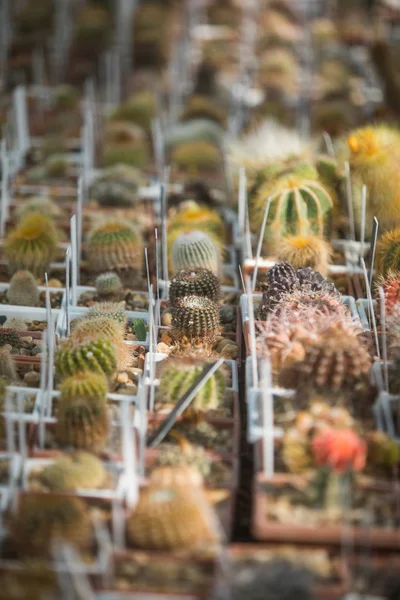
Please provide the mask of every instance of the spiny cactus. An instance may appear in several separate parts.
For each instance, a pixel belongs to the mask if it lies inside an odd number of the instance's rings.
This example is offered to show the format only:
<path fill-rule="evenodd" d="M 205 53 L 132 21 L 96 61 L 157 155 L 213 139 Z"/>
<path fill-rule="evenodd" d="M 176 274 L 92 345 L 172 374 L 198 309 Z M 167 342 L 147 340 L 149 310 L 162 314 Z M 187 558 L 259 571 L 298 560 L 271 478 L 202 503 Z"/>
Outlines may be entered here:
<path fill-rule="evenodd" d="M 61 491 L 81 489 L 98 489 L 105 485 L 107 480 L 107 473 L 101 461 L 93 455 L 85 452 L 78 452 L 64 456 L 58 459 L 53 463 L 47 466 L 38 474 L 38 478 L 41 484 L 53 491 Z"/>
<path fill-rule="evenodd" d="M 364 468 L 366 461 L 367 447 L 365 442 L 351 429 L 342 429 L 326 428 L 316 434 L 312 442 L 312 449 L 315 461 L 318 465 L 327 466 L 338 472 L 342 472 L 350 468 L 358 472 Z"/>
<path fill-rule="evenodd" d="M 89 514 L 85 503 L 80 498 L 60 497 L 48 494 L 24 494 L 19 496 L 18 505 L 15 514 L 11 517 L 10 530 L 11 537 L 20 557 L 50 557 L 52 545 L 57 539 L 71 544 L 79 550 L 89 550 L 92 534 L 92 528 Z"/>
<path fill-rule="evenodd" d="M 25 217 L 18 224 L 6 237 L 4 245 L 4 252 L 9 264 L 9 268 L 12 273 L 18 270 L 29 270 L 36 276 L 43 277 L 44 273 L 48 268 L 50 263 L 54 258 L 57 247 L 57 234 L 53 223 L 45 216 L 35 213 Z"/>
<path fill-rule="evenodd" d="M 61 378 L 76 374 L 81 371 L 92 371 L 96 373 L 104 374 L 110 377 L 114 374 L 117 368 L 117 363 L 116 350 L 112 342 L 106 339 L 100 339 L 96 340 L 92 340 L 86 343 L 84 342 L 78 344 L 71 340 L 67 340 L 61 343 L 55 355 L 55 367 L 57 375 Z"/>
<path fill-rule="evenodd" d="M 117 274 L 112 272 L 104 273 L 98 276 L 95 283 L 97 293 L 101 298 L 105 298 L 111 296 L 117 296 L 121 293 L 122 289 L 122 284 L 121 280 Z"/>
<path fill-rule="evenodd" d="M 7 298 L 10 304 L 24 306 L 37 306 L 39 302 L 39 290 L 35 279 L 29 271 L 24 271 L 20 270 L 15 273 L 11 279 L 9 287 L 7 291 Z"/>
<path fill-rule="evenodd" d="M 382 287 L 384 292 L 386 313 L 390 316 L 399 304 L 400 306 L 400 272 L 387 271 L 389 272 L 385 275 L 387 276 L 382 276 L 378 279 L 376 287 L 378 292 L 379 287 Z"/>
<path fill-rule="evenodd" d="M 224 223 L 217 211 L 200 205 L 194 201 L 187 201 L 182 204 L 181 205 L 180 209 L 176 215 L 171 217 L 170 232 L 174 230 L 179 230 L 181 234 L 185 230 L 190 229 L 203 230 L 209 235 L 218 239 L 224 239 L 225 233 Z"/>
<path fill-rule="evenodd" d="M 294 169 L 288 173 L 268 181 L 260 187 L 254 200 L 251 215 L 253 226 L 259 228 L 259 224 L 263 214 L 267 200 L 271 197 L 271 203 L 266 230 L 266 242 L 275 243 L 282 237 L 289 234 L 300 235 L 316 235 L 322 237 L 326 234 L 334 202 L 332 195 L 328 189 L 318 179 L 318 175 L 314 167 L 306 165 Z"/>
<path fill-rule="evenodd" d="M 400 271 L 400 227 L 386 232 L 378 241 L 376 249 L 376 268 L 381 275 L 385 276 L 392 272 Z"/>
<path fill-rule="evenodd" d="M 125 326 L 127 322 L 127 318 L 125 302 L 124 301 L 120 302 L 98 302 L 93 305 L 85 316 L 86 319 L 89 319 L 101 317 L 106 317 L 113 320 L 120 324 Z"/>
<path fill-rule="evenodd" d="M 331 327 L 309 343 L 305 345 L 305 356 L 303 361 L 296 362 L 292 367 L 282 370 L 280 378 L 280 382 L 287 387 L 294 387 L 298 389 L 310 387 L 317 391 L 335 393 L 342 391 L 348 391 L 352 394 L 369 387 L 369 373 L 371 365 L 371 358 L 367 350 L 362 344 L 357 336 L 349 330 L 338 325 Z"/>
<path fill-rule="evenodd" d="M 177 357 L 165 360 L 161 365 L 160 384 L 157 396 L 160 402 L 168 404 L 175 404 L 191 386 L 201 373 L 205 365 L 204 363 L 194 362 L 182 359 Z M 203 386 L 191 403 L 190 408 L 196 411 L 203 411 L 214 410 L 218 408 L 224 395 L 226 385 L 224 372 L 219 368 L 209 379 Z"/>
<path fill-rule="evenodd" d="M 139 234 L 131 225 L 125 222 L 116 220 L 112 220 L 94 229 L 89 238 L 87 248 L 88 261 L 91 269 L 95 272 L 116 271 L 129 271 L 140 272 L 143 264 L 143 243 Z"/>
<path fill-rule="evenodd" d="M 324 240 L 317 236 L 306 236 L 297 235 L 293 236 L 287 236 L 281 240 L 277 253 L 277 258 L 281 261 L 287 261 L 295 268 L 306 267 L 310 267 L 318 271 L 323 275 L 327 275 L 329 261 L 332 255 L 332 250 L 329 244 Z"/>
<path fill-rule="evenodd" d="M 112 119 L 132 122 L 140 126 L 149 131 L 151 125 L 151 121 L 156 115 L 156 99 L 153 93 L 145 91 L 137 93 L 127 99 L 125 103 L 120 106 L 112 116 Z"/>
<path fill-rule="evenodd" d="M 226 114 L 225 110 L 216 105 L 213 101 L 205 96 L 196 95 L 190 98 L 187 104 L 181 118 L 182 121 L 188 121 L 192 119 L 206 118 L 214 121 L 222 126 L 225 126 Z"/>
<path fill-rule="evenodd" d="M 282 458 L 285 465 L 289 472 L 294 473 L 301 473 L 308 470 L 312 464 L 312 457 L 309 442 L 306 436 L 296 428 L 290 428 L 285 434 L 282 443 Z"/>
<path fill-rule="evenodd" d="M 176 273 L 170 284 L 169 295 L 169 304 L 175 305 L 178 299 L 190 295 L 201 296 L 206 297 L 213 301 L 218 302 L 220 295 L 220 286 L 218 278 L 210 271 L 206 269 L 196 268 L 188 270 L 180 271 Z"/>
<path fill-rule="evenodd" d="M 388 435 L 381 431 L 369 432 L 366 438 L 368 450 L 367 457 L 367 465 L 384 472 L 390 475 L 398 464 L 400 460 L 400 447 L 396 440 L 392 439 Z"/>
<path fill-rule="evenodd" d="M 178 300 L 172 311 L 172 327 L 177 338 L 186 337 L 192 340 L 200 339 L 205 340 L 212 340 L 219 332 L 220 316 L 218 304 L 206 298 L 194 296 L 187 296 Z"/>
<path fill-rule="evenodd" d="M 352 192 L 355 214 L 355 222 L 360 223 L 362 200 L 362 185 L 367 185 L 366 232 L 371 230 L 373 217 L 376 216 L 379 222 L 380 232 L 400 225 L 399 209 L 400 205 L 400 176 L 398 168 L 400 157 L 400 135 L 397 130 L 386 125 L 365 127 L 352 131 L 347 139 L 347 148 L 339 158 L 350 161 Z"/>
<path fill-rule="evenodd" d="M 170 160 L 177 167 L 190 174 L 195 175 L 201 172 L 206 172 L 213 173 L 218 171 L 221 167 L 221 153 L 217 146 L 206 141 L 193 141 L 179 144 L 171 151 Z"/>
<path fill-rule="evenodd" d="M 106 401 L 108 390 L 108 383 L 104 374 L 99 373 L 95 373 L 88 371 L 79 372 L 70 377 L 64 379 L 60 387 L 62 401 L 67 402 L 80 401 L 84 402 L 91 399 L 100 400 L 105 403 Z"/>
<path fill-rule="evenodd" d="M 40 197 L 34 197 L 26 201 L 22 204 L 18 206 L 15 212 L 19 221 L 26 216 L 31 213 L 39 213 L 48 217 L 53 218 L 61 216 L 62 212 L 60 208 L 54 201 L 47 197 L 38 196 Z"/>
<path fill-rule="evenodd" d="M 10 352 L 7 348 L 0 348 L 0 377 L 3 377 L 10 382 L 16 382 L 19 378 L 17 372 L 15 363 L 13 358 Z"/>
<path fill-rule="evenodd" d="M 299 310 L 310 310 L 310 315 L 319 314 L 328 317 L 335 317 L 337 321 L 345 322 L 348 315 L 348 309 L 339 298 L 323 290 L 312 291 L 309 287 L 304 286 L 296 289 L 284 296 L 280 304 L 275 310 L 278 315 L 284 313 L 289 314 L 292 312 L 297 314 Z"/>
<path fill-rule="evenodd" d="M 106 399 L 100 395 L 68 395 L 64 393 L 64 386 L 61 389 L 61 397 L 57 415 L 56 432 L 56 439 L 64 445 L 93 452 L 99 452 L 103 450 L 107 442 L 109 431 L 109 424 L 106 405 Z"/>
<path fill-rule="evenodd" d="M 124 341 L 125 326 L 107 316 L 102 316 L 91 318 L 83 318 L 76 324 L 71 334 L 71 342 L 78 343 L 86 343 L 92 340 L 105 339 L 109 341 L 113 344 L 117 360 L 118 369 L 124 370 L 129 365 L 131 358 L 129 348 Z"/>
<path fill-rule="evenodd" d="M 171 455 L 167 449 L 162 449 L 162 455 L 167 454 L 167 465 L 160 465 L 159 459 L 156 460 L 156 468 L 151 473 L 150 477 L 151 483 L 160 487 L 177 487 L 181 486 L 185 487 L 190 486 L 202 488 L 204 484 L 204 480 L 202 475 L 196 466 L 188 464 L 180 460 L 181 452 L 176 452 L 176 446 L 171 446 Z M 210 462 L 210 457 L 204 452 L 204 458 Z M 175 457 L 178 464 L 175 464 Z"/>
<path fill-rule="evenodd" d="M 171 250 L 172 267 L 174 272 L 196 268 L 204 268 L 209 270 L 218 276 L 220 272 L 222 262 L 221 253 L 216 243 L 212 240 L 210 236 L 204 232 L 196 230 L 192 230 L 180 234 L 173 243 Z"/>
<path fill-rule="evenodd" d="M 20 348 L 22 343 L 19 334 L 14 330 L 2 327 L 4 328 L 0 328 L 0 348 L 6 345 L 10 345 L 11 347 Z"/>
<path fill-rule="evenodd" d="M 126 525 L 128 541 L 131 545 L 144 549 L 155 550 L 171 550 L 177 548 L 191 548 L 203 543 L 212 541 L 213 537 L 207 518 L 207 501 L 205 495 L 201 494 L 201 490 L 188 487 L 177 486 L 173 487 L 159 487 L 154 485 L 141 489 L 139 499 L 134 511 L 128 518 Z M 200 505 L 202 500 L 206 506 Z"/>
<path fill-rule="evenodd" d="M 155 465 L 158 466 L 167 466 L 178 467 L 187 466 L 194 467 L 202 476 L 206 481 L 210 474 L 212 469 L 212 460 L 203 447 L 195 444 L 186 443 L 184 444 L 177 444 L 163 443 L 160 449 L 161 450 L 156 460 Z"/>

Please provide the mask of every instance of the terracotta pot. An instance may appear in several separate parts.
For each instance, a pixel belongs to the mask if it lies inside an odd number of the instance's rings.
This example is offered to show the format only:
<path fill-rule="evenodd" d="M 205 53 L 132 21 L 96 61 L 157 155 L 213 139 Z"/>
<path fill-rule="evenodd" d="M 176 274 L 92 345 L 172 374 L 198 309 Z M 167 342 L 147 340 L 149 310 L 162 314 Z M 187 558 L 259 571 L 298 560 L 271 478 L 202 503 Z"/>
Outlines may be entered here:
<path fill-rule="evenodd" d="M 295 482 L 305 485 L 305 478 L 296 475 L 276 474 L 271 481 L 263 473 L 259 473 L 254 480 L 252 534 L 257 540 L 287 542 L 303 544 L 325 545 L 329 544 L 340 546 L 343 541 L 343 525 L 317 525 L 313 526 L 278 523 L 267 518 L 268 502 L 268 495 L 262 486 L 268 482 L 280 484 Z M 372 548 L 400 550 L 400 538 L 398 530 L 380 527 L 363 528 L 351 526 L 348 531 L 355 545 L 361 548 L 367 544 Z M 383 498 L 384 503 L 387 498 Z"/>

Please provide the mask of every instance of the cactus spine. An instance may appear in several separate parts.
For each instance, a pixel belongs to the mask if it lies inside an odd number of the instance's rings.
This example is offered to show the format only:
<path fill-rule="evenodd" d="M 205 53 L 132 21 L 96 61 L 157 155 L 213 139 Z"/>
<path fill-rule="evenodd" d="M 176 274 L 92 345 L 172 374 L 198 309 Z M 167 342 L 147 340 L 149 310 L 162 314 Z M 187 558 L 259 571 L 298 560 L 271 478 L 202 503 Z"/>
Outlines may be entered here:
<path fill-rule="evenodd" d="M 206 298 L 194 296 L 187 296 L 178 300 L 172 311 L 172 326 L 175 334 L 178 339 L 185 337 L 193 341 L 213 341 L 219 332 L 220 317 L 218 304 Z"/>
<path fill-rule="evenodd" d="M 117 360 L 115 348 L 111 341 L 104 339 L 99 339 L 77 344 L 71 340 L 67 340 L 61 344 L 55 355 L 55 367 L 57 375 L 62 378 L 87 370 L 106 375 L 110 377 L 114 374 L 117 368 Z"/>
<path fill-rule="evenodd" d="M 98 276 L 95 283 L 97 293 L 101 298 L 105 298 L 111 296 L 118 296 L 122 291 L 122 283 L 120 277 L 115 273 L 110 272 L 108 273 L 104 273 Z"/>
<path fill-rule="evenodd" d="M 106 483 L 107 477 L 107 473 L 101 461 L 93 455 L 85 452 L 76 452 L 74 454 L 63 456 L 42 470 L 39 474 L 38 478 L 41 484 L 53 491 L 62 491 L 80 489 L 97 489 L 101 487 Z"/>
<path fill-rule="evenodd" d="M 140 235 L 131 225 L 122 221 L 114 220 L 106 223 L 96 228 L 89 237 L 87 249 L 88 260 L 91 269 L 95 272 L 115 271 L 120 272 L 129 271 L 140 272 L 143 264 L 143 244 Z"/>
<path fill-rule="evenodd" d="M 318 271 L 324 276 L 327 274 L 329 261 L 332 255 L 332 251 L 330 245 L 324 240 L 317 236 L 299 236 L 287 236 L 281 240 L 277 254 L 278 260 L 289 262 L 295 268 L 306 267 L 310 267 Z"/>
<path fill-rule="evenodd" d="M 178 299 L 190 295 L 201 296 L 206 297 L 216 302 L 220 299 L 220 286 L 218 278 L 210 271 L 206 269 L 197 268 L 177 272 L 170 283 L 169 296 L 169 301 L 171 305 L 175 305 Z"/>

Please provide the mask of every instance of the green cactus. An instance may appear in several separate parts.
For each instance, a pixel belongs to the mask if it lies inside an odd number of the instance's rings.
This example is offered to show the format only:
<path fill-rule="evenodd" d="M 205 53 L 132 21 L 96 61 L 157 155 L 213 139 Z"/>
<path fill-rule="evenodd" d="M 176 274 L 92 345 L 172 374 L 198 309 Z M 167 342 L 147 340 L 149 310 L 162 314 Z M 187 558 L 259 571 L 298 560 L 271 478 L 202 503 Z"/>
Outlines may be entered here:
<path fill-rule="evenodd" d="M 7 298 L 10 304 L 22 306 L 37 306 L 39 303 L 39 290 L 35 279 L 29 271 L 18 270 L 11 279 L 9 287 L 7 291 Z"/>
<path fill-rule="evenodd" d="M 180 144 L 173 148 L 170 157 L 171 162 L 184 171 L 194 175 L 200 172 L 207 172 L 214 173 L 221 169 L 222 160 L 221 156 L 221 152 L 219 148 L 210 142 L 201 141 L 192 141 Z"/>
<path fill-rule="evenodd" d="M 117 274 L 112 272 L 104 273 L 98 276 L 95 283 L 97 293 L 101 298 L 105 298 L 111 296 L 115 296 L 119 295 L 122 291 L 122 284 L 121 280 Z"/>
<path fill-rule="evenodd" d="M 143 265 L 143 243 L 139 234 L 131 225 L 123 221 L 115 220 L 111 220 L 96 228 L 91 234 L 88 241 L 87 250 L 88 262 L 92 271 L 102 273 L 106 271 L 127 271 L 140 272 Z"/>
<path fill-rule="evenodd" d="M 251 214 L 252 226 L 258 230 L 268 198 L 271 198 L 271 203 L 266 230 L 266 241 L 270 238 L 271 247 L 282 237 L 289 234 L 302 235 L 308 235 L 312 234 L 323 237 L 327 232 L 334 202 L 331 193 L 318 179 L 318 175 L 313 166 L 303 165 L 285 172 L 276 178 L 263 184 L 259 189 L 253 203 Z"/>
<path fill-rule="evenodd" d="M 38 197 L 33 197 L 17 207 L 15 213 L 18 220 L 20 220 L 32 213 L 39 213 L 50 218 L 55 218 L 61 216 L 62 212 L 59 206 L 51 199 L 47 197 L 40 196 Z"/>
<path fill-rule="evenodd" d="M 94 304 L 90 309 L 85 318 L 89 319 L 101 317 L 107 317 L 115 321 L 120 324 L 125 326 L 127 322 L 127 316 L 125 308 L 125 301 L 121 302 L 99 302 Z"/>
<path fill-rule="evenodd" d="M 173 358 L 165 360 L 161 365 L 160 383 L 157 396 L 160 403 L 175 404 L 191 386 L 199 376 L 205 366 L 204 363 L 190 361 L 179 358 Z M 223 370 L 219 369 L 209 379 L 203 386 L 190 405 L 192 410 L 204 412 L 217 409 L 220 405 L 226 389 L 226 379 Z"/>
<path fill-rule="evenodd" d="M 16 512 L 12 515 L 10 525 L 10 535 L 18 553 L 19 557 L 50 558 L 53 543 L 58 539 L 71 544 L 79 550 L 88 550 L 92 539 L 92 527 L 88 510 L 84 501 L 79 498 L 63 497 L 47 494 L 21 494 L 19 498 Z"/>
<path fill-rule="evenodd" d="M 174 272 L 191 269 L 196 267 L 207 269 L 216 275 L 218 275 L 221 269 L 221 253 L 216 243 L 203 231 L 191 230 L 180 234 L 175 240 L 172 246 L 171 253 L 172 264 Z"/>
<path fill-rule="evenodd" d="M 131 167 L 140 168 L 145 168 L 150 159 L 149 152 L 146 146 L 142 143 L 141 145 L 125 144 L 105 144 L 103 163 L 105 167 L 112 167 L 120 164 Z"/>
<path fill-rule="evenodd" d="M 138 125 L 147 131 L 150 131 L 151 123 L 157 112 L 156 99 L 152 92 L 145 91 L 143 92 L 139 92 L 128 98 L 116 111 L 112 116 L 113 120 L 129 121 Z"/>
<path fill-rule="evenodd" d="M 79 343 L 85 341 L 94 340 L 100 337 L 108 339 L 114 344 L 122 341 L 125 331 L 124 325 L 106 316 L 98 316 L 100 317 L 78 319 L 78 321 L 74 326 L 71 333 L 71 339 Z"/>
<path fill-rule="evenodd" d="M 170 284 L 169 295 L 169 301 L 170 305 L 175 305 L 178 299 L 190 295 L 206 297 L 213 301 L 218 302 L 220 295 L 220 286 L 218 278 L 209 270 L 200 268 L 185 270 L 176 273 Z"/>
<path fill-rule="evenodd" d="M 400 227 L 386 232 L 380 239 L 377 244 L 376 251 L 376 266 L 378 271 L 381 275 L 385 276 L 392 272 L 393 273 L 400 271 Z"/>
<path fill-rule="evenodd" d="M 18 270 L 30 270 L 35 276 L 42 277 L 49 266 L 50 262 L 54 259 L 57 248 L 57 233 L 55 227 L 48 217 L 36 213 L 32 213 L 21 220 L 16 227 L 7 236 L 4 243 L 4 251 L 5 257 L 8 261 L 10 271 L 13 273 Z"/>
<path fill-rule="evenodd" d="M 225 126 L 227 114 L 225 110 L 216 105 L 212 99 L 199 95 L 195 95 L 190 98 L 184 111 L 181 118 L 182 121 L 188 121 L 194 119 L 209 119 L 222 126 Z"/>
<path fill-rule="evenodd" d="M 55 367 L 57 375 L 61 378 L 70 376 L 82 371 L 92 371 L 96 373 L 102 373 L 110 377 L 115 373 L 117 366 L 117 359 L 115 346 L 112 342 L 106 339 L 96 339 L 86 343 L 84 342 L 78 344 L 71 340 L 67 340 L 61 343 L 55 355 Z"/>
<path fill-rule="evenodd" d="M 93 455 L 86 452 L 77 452 L 69 455 L 63 456 L 43 469 L 38 475 L 38 479 L 41 484 L 53 491 L 61 491 L 81 489 L 97 489 L 102 487 L 106 484 L 107 478 L 107 473 L 101 461 Z"/>
<path fill-rule="evenodd" d="M 187 296 L 178 300 L 172 311 L 172 325 L 175 336 L 179 339 L 185 337 L 193 341 L 197 340 L 210 341 L 214 339 L 220 333 L 220 316 L 219 307 L 217 303 L 207 298 L 195 296 Z"/>
<path fill-rule="evenodd" d="M 147 331 L 145 319 L 135 318 L 132 321 L 132 329 L 139 341 L 145 341 L 147 336 Z"/>
<path fill-rule="evenodd" d="M 57 415 L 56 438 L 64 445 L 99 453 L 105 446 L 108 438 L 109 428 L 107 413 L 105 387 L 106 383 L 104 379 L 93 373 L 76 373 L 78 374 L 65 380 L 61 386 L 61 397 Z"/>
<path fill-rule="evenodd" d="M 15 330 L 6 328 L 0 328 L 0 348 L 6 345 L 10 345 L 11 347 L 20 348 L 21 346 L 21 340 L 19 334 Z"/>

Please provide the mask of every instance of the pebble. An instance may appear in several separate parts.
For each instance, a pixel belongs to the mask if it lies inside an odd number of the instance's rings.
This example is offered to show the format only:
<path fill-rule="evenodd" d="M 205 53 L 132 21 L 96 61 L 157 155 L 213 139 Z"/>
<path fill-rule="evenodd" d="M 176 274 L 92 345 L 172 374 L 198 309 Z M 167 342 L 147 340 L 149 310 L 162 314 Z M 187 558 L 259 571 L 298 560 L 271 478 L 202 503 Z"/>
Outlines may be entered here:
<path fill-rule="evenodd" d="M 56 279 L 50 279 L 48 282 L 49 287 L 58 288 L 62 288 L 63 286 L 62 282 L 60 280 Z"/>
<path fill-rule="evenodd" d="M 142 369 L 138 368 L 130 368 L 130 372 L 135 375 L 142 375 L 143 371 Z"/>
<path fill-rule="evenodd" d="M 32 343 L 33 338 L 30 336 L 26 336 L 28 337 L 21 337 L 21 342 L 25 342 L 29 344 Z"/>
<path fill-rule="evenodd" d="M 39 384 L 40 380 L 40 374 L 34 371 L 30 371 L 24 375 L 24 381 L 29 387 L 33 387 Z"/>
<path fill-rule="evenodd" d="M 129 379 L 128 375 L 126 372 L 122 372 L 117 375 L 117 382 L 121 384 L 125 384 L 128 383 Z"/>
<path fill-rule="evenodd" d="M 172 349 L 163 342 L 159 342 L 157 346 L 157 352 L 161 353 L 168 354 L 170 353 Z"/>

